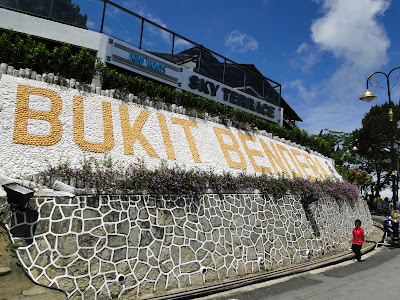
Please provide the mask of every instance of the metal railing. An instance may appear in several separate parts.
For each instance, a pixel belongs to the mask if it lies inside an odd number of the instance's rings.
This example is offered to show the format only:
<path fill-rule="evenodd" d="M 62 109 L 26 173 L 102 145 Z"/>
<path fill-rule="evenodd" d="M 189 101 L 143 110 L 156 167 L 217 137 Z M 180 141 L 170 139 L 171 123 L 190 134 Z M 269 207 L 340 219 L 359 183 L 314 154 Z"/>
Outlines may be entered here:
<path fill-rule="evenodd" d="M 65 5 L 66 1 L 50 0 L 46 2 L 35 0 L 30 1 L 6 0 L 0 0 L 0 7 L 59 22 L 99 32 L 128 43 L 155 55 L 237 89 L 256 97 L 280 106 L 281 92 L 281 84 L 259 74 L 257 70 L 251 71 L 248 67 L 244 67 L 227 58 L 184 37 L 109 0 L 73 0 L 70 5 Z"/>

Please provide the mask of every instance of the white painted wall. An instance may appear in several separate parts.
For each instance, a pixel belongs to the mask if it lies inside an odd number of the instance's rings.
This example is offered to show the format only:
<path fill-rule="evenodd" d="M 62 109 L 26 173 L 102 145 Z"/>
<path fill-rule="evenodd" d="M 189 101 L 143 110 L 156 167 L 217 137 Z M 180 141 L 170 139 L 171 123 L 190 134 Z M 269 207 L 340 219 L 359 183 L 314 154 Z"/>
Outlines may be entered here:
<path fill-rule="evenodd" d="M 84 125 L 85 139 L 90 142 L 103 143 L 102 102 L 111 103 L 114 140 L 114 147 L 106 153 L 111 155 L 113 159 L 125 166 L 140 159 L 144 159 L 148 167 L 155 168 L 164 160 L 171 166 L 179 165 L 185 168 L 199 168 L 205 170 L 213 169 L 217 174 L 226 171 L 237 173 L 245 171 L 249 173 L 256 173 L 238 136 L 241 131 L 219 124 L 174 113 L 123 101 L 95 94 L 81 92 L 77 90 L 46 83 L 3 74 L 0 81 L 0 172 L 16 177 L 22 177 L 39 172 L 49 166 L 60 162 L 69 161 L 74 166 L 78 166 L 84 157 L 94 157 L 102 160 L 105 154 L 86 151 L 78 147 L 73 138 L 73 96 L 79 96 L 84 98 Z M 15 136 L 17 91 L 25 86 L 42 88 L 54 92 L 62 98 L 62 112 L 58 118 L 62 124 L 62 137 L 56 144 L 49 146 L 40 146 L 15 143 Z M 160 158 L 150 157 L 141 144 L 136 140 L 133 147 L 134 155 L 125 155 L 124 150 L 119 108 L 120 104 L 128 106 L 129 116 L 131 127 L 139 115 L 145 108 L 150 114 L 141 131 Z M 246 161 L 246 170 L 230 168 L 215 134 L 213 127 L 228 129 L 234 135 L 239 145 L 239 149 Z M 306 151 L 277 139 L 273 139 L 259 133 L 251 134 L 257 138 L 257 142 L 247 141 L 248 148 L 262 152 L 264 157 L 254 156 L 255 162 L 260 165 L 271 168 L 271 163 L 267 158 L 258 139 L 262 139 L 266 143 L 272 142 L 283 145 L 288 149 L 296 149 L 307 155 Z M 194 141 L 202 163 L 195 162 L 182 125 L 172 123 L 172 117 L 196 121 L 198 126 L 190 128 Z M 28 134 L 35 136 L 45 136 L 50 134 L 50 123 L 46 121 L 28 118 Z M 162 113 L 165 117 L 176 159 L 168 159 L 166 149 L 161 131 L 157 113 Z M 29 110 L 50 111 L 51 103 L 49 98 L 33 95 L 29 96 Z M 316 153 L 309 153 L 311 157 L 316 160 L 329 176 L 340 178 L 334 169 L 332 160 Z M 302 177 L 315 176 L 312 168 L 305 168 Z M 287 158 L 288 162 L 287 168 L 293 170 L 296 166 L 297 162 Z M 229 151 L 232 160 L 239 161 L 239 156 L 235 152 Z M 223 135 L 225 143 L 232 144 L 231 138 Z M 300 154 L 298 159 L 304 163 L 306 159 Z M 275 153 L 281 158 L 281 154 Z"/>
<path fill-rule="evenodd" d="M 104 62 L 105 58 L 105 52 L 108 41 L 108 37 L 106 35 L 96 32 L 48 20 L 0 8 L 0 28 L 11 29 L 15 31 L 39 37 L 50 40 L 61 42 L 66 42 L 73 45 L 93 50 L 99 53 L 98 55 Z"/>

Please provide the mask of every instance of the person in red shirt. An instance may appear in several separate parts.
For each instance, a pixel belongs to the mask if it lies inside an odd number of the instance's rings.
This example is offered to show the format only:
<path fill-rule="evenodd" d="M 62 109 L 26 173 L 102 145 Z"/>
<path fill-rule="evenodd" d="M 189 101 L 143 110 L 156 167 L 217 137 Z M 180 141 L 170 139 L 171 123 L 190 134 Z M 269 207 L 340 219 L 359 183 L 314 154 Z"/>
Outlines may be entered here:
<path fill-rule="evenodd" d="M 362 228 L 361 227 L 361 220 L 357 219 L 356 221 L 355 219 L 355 227 L 352 232 L 353 237 L 352 237 L 351 241 L 352 245 L 352 251 L 355 253 L 354 262 L 359 261 L 357 262 L 361 261 L 361 250 L 363 243 L 365 240 L 365 234 Z"/>

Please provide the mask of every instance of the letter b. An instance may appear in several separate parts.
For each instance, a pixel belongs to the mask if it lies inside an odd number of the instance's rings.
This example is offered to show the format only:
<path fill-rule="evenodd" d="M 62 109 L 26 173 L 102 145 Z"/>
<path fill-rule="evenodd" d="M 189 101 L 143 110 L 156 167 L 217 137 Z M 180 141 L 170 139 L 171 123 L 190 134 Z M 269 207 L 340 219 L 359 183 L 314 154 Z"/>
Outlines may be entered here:
<path fill-rule="evenodd" d="M 62 137 L 62 123 L 58 118 L 62 111 L 62 100 L 60 96 L 52 90 L 27 86 L 23 85 L 18 85 L 17 95 L 13 141 L 13 142 L 17 144 L 33 145 L 38 146 L 50 146 L 59 142 Z M 28 119 L 42 120 L 50 123 L 50 133 L 47 135 L 32 135 L 28 133 Z M 51 102 L 51 108 L 47 111 L 43 111 L 33 110 L 29 108 L 29 99 L 30 95 L 34 95 L 48 98 Z"/>

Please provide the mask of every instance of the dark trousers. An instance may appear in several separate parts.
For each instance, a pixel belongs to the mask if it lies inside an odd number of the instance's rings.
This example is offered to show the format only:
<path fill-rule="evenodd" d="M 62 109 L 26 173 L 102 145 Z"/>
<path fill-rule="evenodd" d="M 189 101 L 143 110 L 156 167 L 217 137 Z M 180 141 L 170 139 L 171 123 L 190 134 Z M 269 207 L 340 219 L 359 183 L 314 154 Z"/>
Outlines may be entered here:
<path fill-rule="evenodd" d="M 362 245 L 354 244 L 352 244 L 352 251 L 353 251 L 355 255 L 355 260 L 356 258 L 359 262 L 361 259 L 361 251 Z"/>

